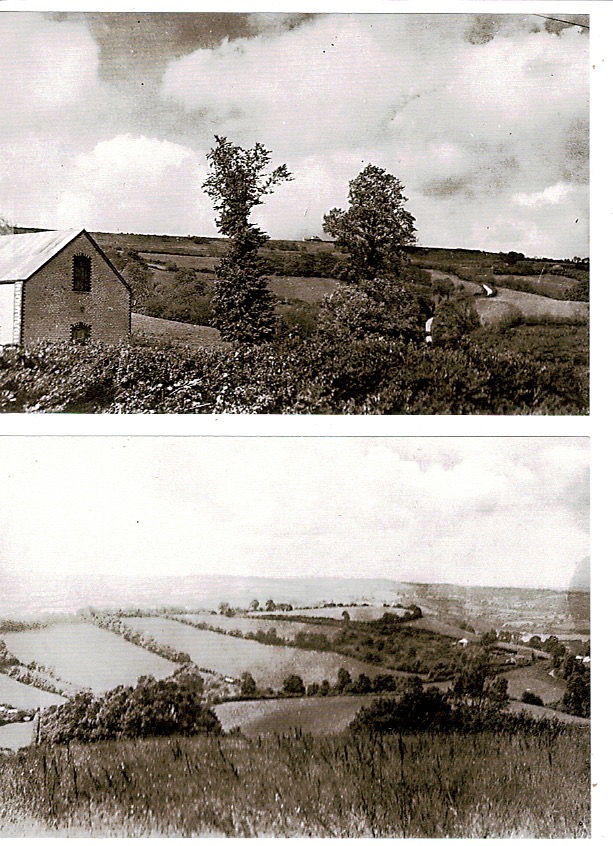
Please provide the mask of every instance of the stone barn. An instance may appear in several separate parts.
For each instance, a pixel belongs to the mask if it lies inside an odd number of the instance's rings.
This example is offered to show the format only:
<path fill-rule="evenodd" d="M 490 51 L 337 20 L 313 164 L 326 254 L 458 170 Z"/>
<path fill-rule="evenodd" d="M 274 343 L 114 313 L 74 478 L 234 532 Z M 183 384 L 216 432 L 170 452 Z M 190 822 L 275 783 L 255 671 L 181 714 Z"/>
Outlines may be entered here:
<path fill-rule="evenodd" d="M 111 343 L 123 341 L 129 336 L 131 325 L 131 289 L 85 229 L 65 231 L 48 231 L 0 236 L 0 345 L 28 345 L 40 340 L 86 342 L 90 340 Z"/>

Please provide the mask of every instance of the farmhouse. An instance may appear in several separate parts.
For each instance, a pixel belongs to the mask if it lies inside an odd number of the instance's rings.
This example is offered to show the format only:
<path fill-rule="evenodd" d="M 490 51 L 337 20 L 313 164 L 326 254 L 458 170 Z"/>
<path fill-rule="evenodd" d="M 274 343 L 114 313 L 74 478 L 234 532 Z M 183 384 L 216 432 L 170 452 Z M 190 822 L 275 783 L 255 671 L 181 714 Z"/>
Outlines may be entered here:
<path fill-rule="evenodd" d="M 40 340 L 86 342 L 90 340 L 117 343 L 127 338 L 130 332 L 131 291 L 127 284 L 86 230 L 64 231 L 48 231 L 0 236 L 0 345 L 28 345 Z"/>

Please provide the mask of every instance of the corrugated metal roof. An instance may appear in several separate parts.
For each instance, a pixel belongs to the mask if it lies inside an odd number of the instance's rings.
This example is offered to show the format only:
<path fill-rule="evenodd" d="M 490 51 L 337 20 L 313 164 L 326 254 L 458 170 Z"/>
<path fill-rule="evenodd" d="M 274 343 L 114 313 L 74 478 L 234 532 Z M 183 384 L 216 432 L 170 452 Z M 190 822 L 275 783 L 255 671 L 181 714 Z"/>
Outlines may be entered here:
<path fill-rule="evenodd" d="M 8 282 L 26 280 L 42 266 L 82 232 L 83 230 L 74 229 L 61 231 L 46 231 L 34 233 L 0 236 L 0 282 Z"/>

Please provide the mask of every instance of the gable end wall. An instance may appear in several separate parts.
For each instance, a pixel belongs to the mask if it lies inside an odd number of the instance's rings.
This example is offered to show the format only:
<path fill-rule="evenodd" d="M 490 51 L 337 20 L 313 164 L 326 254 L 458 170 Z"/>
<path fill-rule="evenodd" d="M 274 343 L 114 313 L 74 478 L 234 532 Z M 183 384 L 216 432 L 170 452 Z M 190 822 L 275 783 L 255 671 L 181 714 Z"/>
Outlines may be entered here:
<path fill-rule="evenodd" d="M 41 340 L 62 341 L 71 340 L 71 326 L 78 324 L 91 325 L 91 340 L 109 343 L 118 343 L 126 339 L 130 332 L 130 293 L 128 289 L 93 243 L 85 234 L 81 234 L 24 283 L 23 292 L 21 341 L 25 346 Z M 87 255 L 92 261 L 92 283 L 90 292 L 73 292 L 73 255 Z"/>

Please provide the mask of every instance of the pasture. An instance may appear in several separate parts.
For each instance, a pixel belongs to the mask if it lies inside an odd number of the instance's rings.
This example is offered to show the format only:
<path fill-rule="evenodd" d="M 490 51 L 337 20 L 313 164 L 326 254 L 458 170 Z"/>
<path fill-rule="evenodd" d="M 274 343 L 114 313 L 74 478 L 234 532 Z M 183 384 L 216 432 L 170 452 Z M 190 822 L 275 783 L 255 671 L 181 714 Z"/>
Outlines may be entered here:
<path fill-rule="evenodd" d="M 372 676 L 382 671 L 366 663 L 332 653 L 317 652 L 290 647 L 266 645 L 249 639 L 239 638 L 199 629 L 176 621 L 157 617 L 146 618 L 128 617 L 125 622 L 134 629 L 149 634 L 158 642 L 188 653 L 196 664 L 204 669 L 237 679 L 245 672 L 251 672 L 257 684 L 262 687 L 280 688 L 285 678 L 291 674 L 299 674 L 305 684 L 327 680 L 335 682 L 339 668 L 345 667 L 354 678 L 363 673 Z"/>
<path fill-rule="evenodd" d="M 303 698 L 293 698 L 227 702 L 217 705 L 213 709 L 217 715 L 225 732 L 238 727 L 246 737 L 255 737 L 261 734 L 287 733 L 296 729 L 316 735 L 334 734 L 344 730 L 360 708 L 369 706 L 377 697 L 373 695 L 356 695 Z"/>
<path fill-rule="evenodd" d="M 42 690 L 31 685 L 22 683 L 10 677 L 3 673 L 0 673 L 0 704 L 5 704 L 18 709 L 29 710 L 62 704 L 64 697 Z"/>
<path fill-rule="evenodd" d="M 508 691 L 511 698 L 520 699 L 523 692 L 527 690 L 541 697 L 545 705 L 556 702 L 562 698 L 565 687 L 565 681 L 549 676 L 545 669 L 537 665 L 522 667 L 503 673 L 502 677 L 508 679 Z"/>
<path fill-rule="evenodd" d="M 212 346 L 225 346 L 220 339 L 219 331 L 214 328 L 148 316 L 138 313 L 132 312 L 132 331 L 135 341 L 145 341 L 149 338 L 156 340 L 175 342 L 195 347 Z"/>
<path fill-rule="evenodd" d="M 159 679 L 171 675 L 177 665 L 128 642 L 119 636 L 87 622 L 52 624 L 42 630 L 6 633 L 3 637 L 9 650 L 24 664 L 31 662 L 48 667 L 61 679 L 99 694 L 120 685 L 132 685 L 142 675 L 152 675 Z"/>
<path fill-rule="evenodd" d="M 11 723 L 0 726 L 0 750 L 7 749 L 14 751 L 29 746 L 33 740 L 33 734 L 35 725 L 34 721 Z"/>

